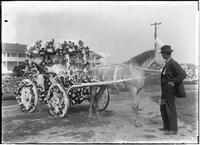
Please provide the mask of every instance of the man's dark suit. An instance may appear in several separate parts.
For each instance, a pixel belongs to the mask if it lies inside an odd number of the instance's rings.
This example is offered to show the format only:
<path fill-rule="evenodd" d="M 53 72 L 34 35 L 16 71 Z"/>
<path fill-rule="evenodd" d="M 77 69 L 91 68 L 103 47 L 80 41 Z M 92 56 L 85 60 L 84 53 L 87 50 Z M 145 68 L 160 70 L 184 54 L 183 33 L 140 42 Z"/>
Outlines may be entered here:
<path fill-rule="evenodd" d="M 176 131 L 178 130 L 177 125 L 177 117 L 175 101 L 176 91 L 175 86 L 174 86 L 168 83 L 171 82 L 172 82 L 176 85 L 180 84 L 185 78 L 186 77 L 186 73 L 185 72 L 176 61 L 171 58 L 167 63 L 163 69 L 162 73 L 161 74 L 161 83 L 162 95 L 161 99 L 164 99 L 166 103 L 164 105 L 160 105 L 160 108 L 161 114 L 165 129 L 169 129 L 171 131 Z M 164 72 L 166 73 L 163 73 Z"/>

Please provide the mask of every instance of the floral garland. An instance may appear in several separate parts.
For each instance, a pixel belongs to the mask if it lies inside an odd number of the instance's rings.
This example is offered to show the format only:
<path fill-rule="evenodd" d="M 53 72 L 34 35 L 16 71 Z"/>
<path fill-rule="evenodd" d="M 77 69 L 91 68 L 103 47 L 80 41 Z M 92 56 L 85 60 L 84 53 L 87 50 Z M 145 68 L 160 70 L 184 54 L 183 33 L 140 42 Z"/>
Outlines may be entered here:
<path fill-rule="evenodd" d="M 50 75 L 47 70 L 46 66 L 50 66 L 53 65 L 52 57 L 55 55 L 61 56 L 65 59 L 65 55 L 68 55 L 70 58 L 70 66 L 75 66 L 77 69 L 80 65 L 82 70 L 89 64 L 89 47 L 84 45 L 83 41 L 79 40 L 77 45 L 75 42 L 69 41 L 63 41 L 65 42 L 58 44 L 60 45 L 56 45 L 54 40 L 53 38 L 50 42 L 46 42 L 44 46 L 42 43 L 42 40 L 36 41 L 34 45 L 27 47 L 27 51 L 26 53 L 29 58 L 43 57 L 42 58 L 44 59 L 38 64 L 37 64 L 33 62 L 29 64 L 28 61 L 26 63 L 28 70 L 26 73 L 26 77 L 31 78 L 31 80 L 37 84 L 34 79 L 38 72 L 43 74 L 44 82 L 44 88 L 41 88 L 43 87 L 37 85 L 38 93 L 41 99 L 44 100 L 44 99 L 47 94 L 48 90 L 52 84 L 50 80 Z M 66 73 L 65 75 L 58 76 L 60 79 L 62 84 L 67 88 L 75 84 L 85 83 L 90 82 L 90 78 L 88 74 L 87 74 L 82 71 L 76 71 L 72 69 L 70 74 Z M 72 89 L 69 93 L 69 97 L 73 104 L 81 103 L 81 102 L 89 97 L 90 93 L 90 89 L 89 87 L 85 87 L 85 88 Z"/>
<path fill-rule="evenodd" d="M 46 92 L 41 86 L 37 85 L 38 94 L 39 98 L 39 100 L 44 101 L 46 94 Z"/>
<path fill-rule="evenodd" d="M 16 98 L 18 101 L 20 108 L 23 112 L 28 112 L 33 110 L 35 106 L 36 105 L 34 101 L 35 101 L 35 97 L 36 97 L 33 90 L 33 84 L 29 84 L 28 82 L 24 81 L 23 80 L 20 84 L 20 86 L 17 92 L 16 93 L 17 97 L 16 95 Z M 28 98 L 22 98 L 22 89 L 26 87 L 30 89 L 30 96 L 32 97 Z M 27 104 L 25 105 L 29 104 L 29 106 L 28 110 L 23 102 L 25 100 Z"/>
<path fill-rule="evenodd" d="M 26 62 L 27 72 L 24 73 L 24 76 L 28 78 L 32 78 L 37 74 L 38 70 L 36 67 L 37 64 L 36 64 L 33 62 L 29 64 L 30 63 Z"/>
<path fill-rule="evenodd" d="M 52 84 L 49 78 L 50 78 L 50 74 L 47 71 L 47 69 L 45 65 L 39 65 L 34 62 L 32 62 L 29 64 L 27 60 L 26 62 L 27 72 L 24 73 L 24 77 L 28 78 L 36 84 L 37 86 L 36 85 L 38 92 L 39 98 L 40 100 L 44 100 L 45 97 L 49 88 L 51 85 Z M 39 85 L 37 83 L 35 79 L 35 76 L 36 78 L 38 73 L 42 73 L 44 78 L 44 88 L 43 88 Z"/>
<path fill-rule="evenodd" d="M 64 41 L 63 43 L 59 43 L 61 44 L 55 46 L 55 43 L 53 38 L 50 42 L 46 42 L 46 44 L 44 45 L 40 44 L 42 43 L 42 40 L 39 40 L 34 43 L 36 44 L 27 47 L 27 51 L 26 53 L 29 58 L 43 57 L 43 63 L 47 63 L 44 65 L 51 65 L 53 64 L 52 60 L 50 56 L 53 55 L 65 56 L 67 53 L 69 56 L 71 61 L 70 64 L 72 65 L 76 65 L 77 59 L 81 60 L 79 62 L 83 67 L 85 64 L 89 64 L 89 47 L 84 45 L 83 41 L 79 40 L 77 45 L 75 42 L 69 41 Z M 85 62 L 84 63 L 83 56 L 84 52 L 85 53 L 87 61 Z"/>
<path fill-rule="evenodd" d="M 37 85 L 39 99 L 44 100 L 46 95 L 47 95 L 48 90 L 52 83 L 51 82 L 49 78 L 50 78 L 50 74 L 49 74 L 45 65 L 41 66 L 41 65 L 39 66 L 35 63 L 33 62 L 27 65 L 28 68 L 27 77 L 37 84 L 37 82 L 35 82 L 34 78 L 38 72 L 38 67 L 41 67 L 43 71 L 44 83 L 44 90 L 41 86 Z M 71 74 L 66 74 L 68 73 L 62 74 L 59 77 L 61 81 L 61 82 L 64 86 L 64 87 L 68 88 L 73 85 L 75 84 L 86 83 L 91 81 L 91 80 L 88 74 L 82 71 L 74 71 L 76 72 L 71 72 Z M 85 88 L 72 89 L 69 93 L 69 97 L 72 101 L 72 104 L 79 104 L 84 100 L 88 98 L 90 94 L 90 89 L 89 87 L 85 87 Z"/>
<path fill-rule="evenodd" d="M 82 71 L 75 71 L 77 72 L 73 72 L 70 74 L 66 74 L 68 73 L 63 74 L 60 76 L 59 76 L 61 83 L 66 88 L 68 88 L 75 84 L 79 84 L 84 83 L 91 82 L 90 76 L 86 73 Z M 70 91 L 68 95 L 71 101 L 72 105 L 76 104 L 80 104 L 83 101 L 89 98 L 90 94 L 90 88 L 88 87 L 84 87 L 82 88 L 75 88 Z"/>
<path fill-rule="evenodd" d="M 59 91 L 61 90 L 57 87 L 59 86 L 55 86 L 50 89 L 50 93 L 49 98 L 45 101 L 47 101 L 50 109 L 50 113 L 55 117 L 61 117 L 59 116 L 63 115 L 63 109 L 64 109 L 66 104 L 65 103 L 64 99 L 64 95 L 62 91 Z M 55 91 L 56 95 L 55 97 L 54 93 Z"/>

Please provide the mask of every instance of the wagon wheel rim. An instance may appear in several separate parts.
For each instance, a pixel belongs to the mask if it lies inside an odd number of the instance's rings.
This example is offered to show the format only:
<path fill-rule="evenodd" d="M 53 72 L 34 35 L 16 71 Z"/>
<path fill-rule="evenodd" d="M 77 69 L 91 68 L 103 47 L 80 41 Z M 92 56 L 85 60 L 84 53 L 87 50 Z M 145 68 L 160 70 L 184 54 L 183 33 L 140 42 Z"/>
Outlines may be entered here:
<path fill-rule="evenodd" d="M 37 90 L 36 87 L 32 81 L 28 79 L 23 80 L 20 84 L 20 86 L 18 90 L 18 94 L 16 98 L 20 107 L 20 109 L 24 112 L 30 112 L 30 113 L 34 111 L 37 104 L 38 100 Z"/>
<path fill-rule="evenodd" d="M 60 118 L 64 117 L 68 111 L 69 107 L 69 101 L 68 96 L 67 96 L 65 91 L 61 85 L 59 84 L 54 84 L 49 88 L 47 98 L 47 106 L 48 104 L 50 114 L 55 117 Z"/>
<path fill-rule="evenodd" d="M 106 109 L 108 105 L 110 100 L 110 96 L 109 89 L 106 89 L 99 99 L 98 101 L 98 105 L 99 111 L 102 111 Z"/>

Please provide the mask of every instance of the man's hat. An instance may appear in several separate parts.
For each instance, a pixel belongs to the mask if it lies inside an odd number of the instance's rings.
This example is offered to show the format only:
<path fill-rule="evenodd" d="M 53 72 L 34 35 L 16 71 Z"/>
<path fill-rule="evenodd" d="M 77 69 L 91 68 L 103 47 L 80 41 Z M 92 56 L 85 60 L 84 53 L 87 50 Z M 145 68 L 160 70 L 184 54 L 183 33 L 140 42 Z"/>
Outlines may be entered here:
<path fill-rule="evenodd" d="M 174 50 L 172 50 L 170 45 L 165 45 L 161 47 L 161 52 L 159 53 L 170 53 Z"/>

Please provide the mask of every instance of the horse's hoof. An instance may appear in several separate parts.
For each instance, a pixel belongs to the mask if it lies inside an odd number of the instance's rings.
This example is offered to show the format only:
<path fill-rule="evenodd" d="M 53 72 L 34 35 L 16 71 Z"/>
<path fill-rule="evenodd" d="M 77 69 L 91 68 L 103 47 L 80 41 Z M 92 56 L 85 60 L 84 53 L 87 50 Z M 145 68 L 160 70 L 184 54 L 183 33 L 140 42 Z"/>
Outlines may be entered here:
<path fill-rule="evenodd" d="M 88 119 L 94 119 L 99 118 L 93 115 L 88 117 L 90 118 Z"/>
<path fill-rule="evenodd" d="M 93 119 L 98 117 L 94 114 L 89 114 L 89 119 Z"/>
<path fill-rule="evenodd" d="M 135 127 L 142 127 L 142 124 L 140 123 L 135 123 Z"/>
<path fill-rule="evenodd" d="M 89 116 L 89 119 L 93 119 L 94 117 L 93 116 Z"/>
<path fill-rule="evenodd" d="M 136 127 L 142 127 L 142 125 L 141 120 L 136 119 L 134 123 Z"/>
<path fill-rule="evenodd" d="M 89 118 L 93 118 L 94 116 L 91 114 L 89 114 Z"/>

